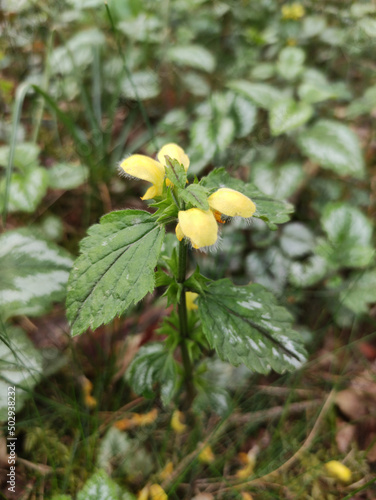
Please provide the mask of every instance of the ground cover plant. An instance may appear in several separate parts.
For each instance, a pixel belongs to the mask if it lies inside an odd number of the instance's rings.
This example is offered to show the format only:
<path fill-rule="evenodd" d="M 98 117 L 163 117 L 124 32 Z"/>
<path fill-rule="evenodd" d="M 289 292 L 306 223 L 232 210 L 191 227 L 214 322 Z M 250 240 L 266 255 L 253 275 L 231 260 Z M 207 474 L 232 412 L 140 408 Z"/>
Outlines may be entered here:
<path fill-rule="evenodd" d="M 8 499 L 238 499 L 371 499 L 375 497 L 376 436 L 375 329 L 376 280 L 374 222 L 375 210 L 375 80 L 376 6 L 371 2 L 187 1 L 166 2 L 101 0 L 42 2 L 3 2 L 1 18 L 0 75 L 1 109 L 0 144 L 0 328 L 1 496 Z M 7 439 L 16 437 L 16 459 L 11 463 Z M 15 387 L 15 411 L 9 406 L 8 387 Z M 8 481 L 15 466 L 15 487 Z"/>

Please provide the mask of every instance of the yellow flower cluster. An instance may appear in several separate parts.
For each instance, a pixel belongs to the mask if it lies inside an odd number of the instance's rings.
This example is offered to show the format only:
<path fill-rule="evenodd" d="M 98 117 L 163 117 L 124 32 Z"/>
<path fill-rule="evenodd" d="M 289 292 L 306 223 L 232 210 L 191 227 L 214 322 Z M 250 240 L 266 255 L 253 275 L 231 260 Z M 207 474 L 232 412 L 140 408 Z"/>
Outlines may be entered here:
<path fill-rule="evenodd" d="M 303 6 L 299 3 L 291 3 L 293 4 L 284 5 L 281 10 L 283 19 L 290 20 L 298 20 L 305 16 L 305 10 Z"/>
<path fill-rule="evenodd" d="M 193 208 L 186 210 L 179 210 L 178 215 L 178 223 L 176 227 L 176 235 L 180 242 L 185 237 L 190 240 L 193 247 L 197 249 L 215 244 L 218 237 L 218 227 L 217 222 L 222 222 L 222 214 L 229 217 L 239 216 L 245 218 L 251 217 L 256 210 L 255 204 L 246 196 L 235 190 L 223 187 L 219 189 L 208 197 L 209 210 L 202 210 L 198 208 Z M 184 166 L 186 172 L 189 166 L 189 158 L 180 146 L 170 143 L 162 147 L 157 156 L 158 161 L 143 155 L 132 155 L 121 162 L 120 166 L 127 175 L 150 182 L 152 185 L 141 199 L 145 200 L 162 195 L 165 178 L 166 156 L 176 160 Z M 166 185 L 172 185 L 167 178 Z"/>

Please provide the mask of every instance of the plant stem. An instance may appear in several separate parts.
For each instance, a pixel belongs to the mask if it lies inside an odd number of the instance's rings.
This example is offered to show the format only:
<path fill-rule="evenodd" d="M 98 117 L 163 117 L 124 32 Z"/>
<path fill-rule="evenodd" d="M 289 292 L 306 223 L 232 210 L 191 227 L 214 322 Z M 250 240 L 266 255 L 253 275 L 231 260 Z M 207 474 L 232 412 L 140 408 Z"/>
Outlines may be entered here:
<path fill-rule="evenodd" d="M 183 286 L 178 306 L 178 311 L 180 327 L 180 345 L 184 370 L 184 382 L 186 387 L 187 395 L 184 405 L 184 409 L 189 409 L 195 396 L 195 388 L 193 382 L 193 364 L 189 355 L 187 343 L 189 336 L 187 310 L 186 303 L 185 290 Z M 178 273 L 177 280 L 179 284 L 183 284 L 186 278 L 187 256 L 187 246 L 183 239 L 179 244 Z"/>

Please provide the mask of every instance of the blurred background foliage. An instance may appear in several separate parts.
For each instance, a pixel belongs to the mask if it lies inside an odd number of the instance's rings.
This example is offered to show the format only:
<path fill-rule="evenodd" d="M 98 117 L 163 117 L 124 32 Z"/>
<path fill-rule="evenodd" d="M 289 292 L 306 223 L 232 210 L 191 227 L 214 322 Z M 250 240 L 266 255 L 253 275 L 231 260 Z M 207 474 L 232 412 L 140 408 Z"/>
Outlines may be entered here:
<path fill-rule="evenodd" d="M 146 208 L 139 198 L 145 187 L 118 177 L 117 164 L 124 156 L 138 151 L 153 156 L 165 142 L 178 142 L 191 158 L 190 176 L 206 174 L 223 165 L 229 173 L 251 183 L 266 194 L 291 202 L 296 207 L 290 221 L 271 232 L 261 220 L 223 226 L 220 248 L 213 254 L 191 254 L 203 273 L 212 278 L 230 277 L 236 283 L 258 282 L 271 290 L 293 315 L 314 357 L 331 334 L 333 347 L 364 338 L 372 340 L 375 327 L 376 277 L 374 234 L 376 188 L 375 89 L 376 3 L 344 1 L 288 3 L 279 1 L 131 0 L 70 0 L 61 1 L 3 0 L 1 13 L 0 86 L 2 120 L 0 124 L 0 206 L 2 213 L 2 233 L 0 237 L 0 303 L 2 350 L 1 383 L 15 383 L 22 389 L 18 409 L 33 396 L 24 410 L 23 419 L 36 418 L 36 424 L 29 422 L 22 428 L 25 457 L 45 464 L 57 458 L 57 467 L 68 467 L 50 483 L 51 492 L 75 492 L 82 481 L 72 473 L 93 455 L 100 436 L 93 431 L 99 423 L 79 398 L 83 375 L 96 380 L 95 392 L 101 411 L 113 411 L 131 399 L 123 374 L 129 360 L 126 354 L 135 350 L 132 334 L 143 344 L 151 338 L 163 313 L 164 302 L 139 304 L 130 314 L 84 340 L 71 341 L 64 317 L 65 284 L 79 243 L 89 225 L 111 209 Z M 132 475 L 126 462 L 121 462 L 122 473 L 137 485 L 155 469 L 155 455 L 145 461 L 140 448 L 141 480 Z M 28 436 L 35 424 L 44 442 L 55 442 L 36 458 Z M 80 421 L 80 432 L 57 427 L 55 420 L 65 418 Z M 97 461 L 111 475 L 102 441 Z M 76 390 L 69 392 L 64 386 L 73 376 Z M 136 445 L 127 440 L 121 452 Z M 62 415 L 48 421 L 51 410 Z M 57 452 L 57 442 L 64 442 L 65 450 Z M 241 380 L 255 380 L 243 372 Z M 4 390 L 0 409 L 5 411 Z M 213 411 L 222 410 L 211 400 Z M 81 479 L 93 471 L 92 464 Z M 263 397 L 257 407 L 264 408 Z"/>

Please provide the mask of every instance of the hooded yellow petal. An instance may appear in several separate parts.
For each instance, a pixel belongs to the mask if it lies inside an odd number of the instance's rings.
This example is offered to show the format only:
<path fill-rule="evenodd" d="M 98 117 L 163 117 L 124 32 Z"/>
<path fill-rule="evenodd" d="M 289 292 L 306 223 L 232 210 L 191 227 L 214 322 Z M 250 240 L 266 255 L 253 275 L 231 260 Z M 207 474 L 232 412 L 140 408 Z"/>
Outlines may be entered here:
<path fill-rule="evenodd" d="M 120 166 L 124 171 L 127 174 L 133 177 L 149 182 L 153 184 L 152 188 L 147 191 L 142 199 L 150 199 L 162 193 L 164 177 L 165 177 L 165 169 L 163 165 L 157 161 L 143 155 L 136 154 L 125 159 L 121 162 Z"/>
<path fill-rule="evenodd" d="M 159 152 L 157 156 L 158 160 L 162 165 L 166 165 L 165 155 L 177 160 L 181 164 L 184 166 L 185 171 L 187 171 L 190 163 L 189 157 L 187 156 L 182 148 L 176 144 L 170 143 L 163 146 Z"/>
<path fill-rule="evenodd" d="M 178 223 L 175 230 L 176 234 L 178 240 L 180 241 L 184 238 L 184 234 L 181 229 L 180 226 L 180 224 Z"/>
<path fill-rule="evenodd" d="M 150 487 L 150 499 L 153 500 L 168 500 L 167 494 L 165 492 L 160 485 L 156 484 L 152 484 Z"/>
<path fill-rule="evenodd" d="M 210 208 L 230 217 L 240 216 L 246 218 L 251 217 L 256 210 L 256 207 L 250 198 L 235 190 L 228 188 L 221 188 L 208 197 L 208 200 Z"/>
<path fill-rule="evenodd" d="M 199 248 L 212 245 L 217 241 L 218 233 L 218 228 L 217 223 L 213 214 L 210 210 L 206 211 L 203 211 L 197 208 L 193 208 L 186 211 L 179 211 L 178 215 L 179 223 L 179 229 L 185 237 L 189 238 L 194 248 Z"/>

